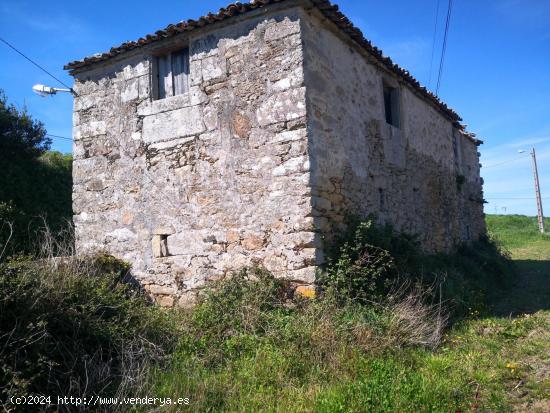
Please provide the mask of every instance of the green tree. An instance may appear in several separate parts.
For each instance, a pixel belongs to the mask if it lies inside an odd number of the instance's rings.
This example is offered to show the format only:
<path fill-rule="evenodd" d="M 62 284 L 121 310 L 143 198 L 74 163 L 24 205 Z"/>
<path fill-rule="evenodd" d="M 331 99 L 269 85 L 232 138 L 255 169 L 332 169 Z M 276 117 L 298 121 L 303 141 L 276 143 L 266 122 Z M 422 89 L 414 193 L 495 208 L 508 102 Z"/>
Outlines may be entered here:
<path fill-rule="evenodd" d="M 72 156 L 50 151 L 51 141 L 47 136 L 43 123 L 32 118 L 26 109 L 18 110 L 13 104 L 9 104 L 4 92 L 0 90 L 0 163 L 1 167 L 0 180 L 0 249 L 1 259 L 16 253 L 35 253 L 36 233 L 46 224 L 55 234 L 71 219 Z"/>
<path fill-rule="evenodd" d="M 0 90 L 0 153 L 2 157 L 31 158 L 35 158 L 49 150 L 52 142 L 46 135 L 46 130 L 42 122 L 35 120 L 27 113 L 26 108 L 20 111 L 12 104 L 8 104 L 4 91 Z"/>

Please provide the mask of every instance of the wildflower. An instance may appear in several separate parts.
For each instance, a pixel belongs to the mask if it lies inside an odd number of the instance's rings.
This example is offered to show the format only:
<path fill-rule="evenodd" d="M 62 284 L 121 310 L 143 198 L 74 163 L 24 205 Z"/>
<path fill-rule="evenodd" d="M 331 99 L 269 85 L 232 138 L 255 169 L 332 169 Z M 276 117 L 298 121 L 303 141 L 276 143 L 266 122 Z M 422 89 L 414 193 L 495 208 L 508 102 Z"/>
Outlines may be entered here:
<path fill-rule="evenodd" d="M 515 372 L 518 366 L 517 363 L 512 362 L 508 362 L 506 365 L 506 368 L 510 369 L 510 372 L 513 373 Z"/>

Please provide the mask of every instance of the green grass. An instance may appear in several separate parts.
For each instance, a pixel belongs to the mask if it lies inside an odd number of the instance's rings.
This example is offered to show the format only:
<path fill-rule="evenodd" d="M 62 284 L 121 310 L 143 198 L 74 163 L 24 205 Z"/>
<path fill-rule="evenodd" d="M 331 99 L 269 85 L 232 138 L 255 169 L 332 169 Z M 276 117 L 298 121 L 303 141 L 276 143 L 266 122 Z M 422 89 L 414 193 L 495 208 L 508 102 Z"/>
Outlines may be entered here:
<path fill-rule="evenodd" d="M 205 290 L 198 306 L 190 310 L 163 311 L 147 303 L 142 295 L 122 283 L 117 267 L 93 272 L 89 266 L 43 268 L 41 262 L 8 263 L 1 266 L 0 334 L 0 406 L 7 394 L 55 394 L 52 384 L 68 394 L 128 395 L 138 397 L 189 398 L 189 406 L 166 405 L 158 411 L 232 412 L 549 412 L 550 402 L 550 240 L 537 234 L 536 222 L 532 218 L 489 216 L 487 220 L 492 234 L 510 251 L 518 270 L 512 283 L 503 283 L 507 290 L 496 289 L 499 274 L 511 264 L 499 258 L 493 243 L 481 244 L 453 255 L 433 257 L 433 267 L 454 273 L 453 280 L 487 278 L 479 286 L 494 286 L 492 294 L 483 295 L 484 307 L 473 307 L 438 336 L 438 306 L 429 305 L 430 293 L 417 300 L 380 300 L 378 304 L 350 302 L 328 291 L 313 300 L 293 297 L 288 283 L 259 270 L 244 271 Z M 133 411 L 152 411 L 150 406 L 134 406 Z"/>
<path fill-rule="evenodd" d="M 488 232 L 493 234 L 497 237 L 504 247 L 510 251 L 514 259 L 534 259 L 545 260 L 550 259 L 550 235 L 546 234 L 541 234 L 538 230 L 537 218 L 520 215 L 487 215 L 486 218 Z M 550 232 L 550 218 L 545 218 L 545 228 Z"/>
<path fill-rule="evenodd" d="M 206 304 L 190 316 L 195 318 L 186 332 L 169 368 L 156 370 L 152 378 L 150 393 L 163 397 L 190 397 L 189 411 L 276 412 L 506 412 L 550 412 L 550 314 L 547 297 L 549 281 L 550 240 L 537 234 L 536 222 L 532 218 L 487 216 L 488 228 L 512 254 L 520 271 L 511 289 L 499 293 L 490 311 L 481 315 L 474 309 L 470 315 L 454 324 L 436 350 L 392 339 L 386 313 L 368 307 L 354 306 L 337 310 L 321 302 L 290 308 L 280 307 L 260 308 L 254 298 L 254 289 L 246 292 L 237 306 L 227 305 L 234 292 L 226 290 L 216 299 L 220 307 Z"/>
<path fill-rule="evenodd" d="M 179 359 L 169 370 L 157 373 L 153 394 L 174 397 L 180 394 L 190 398 L 192 411 L 347 412 L 402 412 L 406 411 L 429 412 L 482 411 L 548 411 L 550 388 L 548 357 L 550 320 L 548 311 L 515 319 L 497 318 L 472 319 L 455 326 L 439 350 L 434 352 L 421 349 L 391 350 L 378 355 L 333 343 L 338 360 L 336 364 L 324 364 L 290 342 L 286 345 L 266 342 L 258 343 L 250 336 L 240 337 L 236 342 L 251 341 L 252 347 L 218 367 L 208 367 L 194 357 L 180 354 Z"/>

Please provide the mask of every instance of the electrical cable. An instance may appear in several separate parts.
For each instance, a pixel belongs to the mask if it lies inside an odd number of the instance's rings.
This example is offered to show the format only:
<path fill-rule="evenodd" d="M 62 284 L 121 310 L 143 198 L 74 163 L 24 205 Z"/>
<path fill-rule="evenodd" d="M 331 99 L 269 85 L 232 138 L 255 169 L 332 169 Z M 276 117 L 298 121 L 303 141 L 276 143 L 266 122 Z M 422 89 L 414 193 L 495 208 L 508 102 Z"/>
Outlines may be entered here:
<path fill-rule="evenodd" d="M 483 166 L 482 169 L 485 170 L 485 169 L 494 167 L 509 163 L 514 162 L 529 156 L 528 154 L 523 156 L 522 156 L 512 159 L 495 164 L 487 166 Z"/>
<path fill-rule="evenodd" d="M 435 20 L 433 34 L 432 49 L 430 63 L 429 75 L 428 86 L 429 88 L 431 85 L 432 73 L 433 67 L 433 63 L 435 51 L 435 46 L 437 34 L 438 20 L 440 4 L 440 0 L 437 0 L 436 12 L 435 16 Z"/>
<path fill-rule="evenodd" d="M 72 138 L 70 138 L 62 136 L 50 134 L 47 133 L 46 136 L 49 137 L 54 138 L 63 139 L 67 140 L 72 141 Z"/>
<path fill-rule="evenodd" d="M 0 40 L 4 43 L 9 47 L 19 54 L 34 65 L 54 79 L 62 85 L 71 90 L 72 92 L 72 88 L 56 77 L 40 65 L 27 56 L 12 45 L 2 38 L 0 36 Z"/>
<path fill-rule="evenodd" d="M 440 85 L 441 81 L 445 55 L 447 46 L 448 33 L 450 24 L 452 7 L 453 0 L 449 0 L 448 4 L 448 8 L 445 27 L 443 44 L 442 49 L 440 60 L 436 90 L 436 95 L 440 94 L 439 93 Z"/>

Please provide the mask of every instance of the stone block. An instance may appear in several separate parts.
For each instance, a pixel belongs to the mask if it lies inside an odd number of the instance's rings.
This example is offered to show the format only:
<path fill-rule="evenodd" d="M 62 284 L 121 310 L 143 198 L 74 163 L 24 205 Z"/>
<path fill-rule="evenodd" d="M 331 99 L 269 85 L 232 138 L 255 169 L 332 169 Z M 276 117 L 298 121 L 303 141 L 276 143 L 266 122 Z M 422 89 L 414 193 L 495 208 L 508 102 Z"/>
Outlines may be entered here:
<path fill-rule="evenodd" d="M 158 226 L 160 227 L 155 227 L 152 232 L 152 234 L 157 235 L 170 235 L 175 233 L 175 230 L 173 226 Z"/>
<path fill-rule="evenodd" d="M 309 284 L 313 284 L 315 282 L 316 272 L 316 267 L 314 266 L 307 267 L 292 271 L 288 271 L 285 275 L 285 278 L 292 280 Z"/>
<path fill-rule="evenodd" d="M 332 205 L 331 201 L 321 197 L 313 196 L 311 199 L 312 205 L 314 209 L 322 211 L 327 211 L 331 210 Z"/>
<path fill-rule="evenodd" d="M 125 82 L 122 90 L 120 95 L 122 102 L 128 102 L 139 98 L 139 79 L 132 79 Z"/>
<path fill-rule="evenodd" d="M 311 285 L 299 285 L 296 289 L 295 291 L 296 295 L 300 296 L 304 298 L 312 299 L 316 297 L 316 291 L 315 286 Z"/>
<path fill-rule="evenodd" d="M 195 292 L 191 291 L 189 292 L 183 293 L 179 298 L 177 302 L 178 307 L 186 309 L 190 309 L 191 308 L 196 304 L 197 300 L 197 295 Z"/>
<path fill-rule="evenodd" d="M 227 74 L 226 59 L 222 56 L 215 55 L 206 58 L 202 60 L 201 71 L 202 69 L 202 77 L 203 81 L 207 82 L 211 82 L 220 81 L 224 80 Z"/>
<path fill-rule="evenodd" d="M 252 251 L 262 249 L 265 243 L 265 239 L 261 236 L 255 235 L 248 235 L 250 236 L 246 236 L 242 239 L 241 244 L 246 250 Z"/>
<path fill-rule="evenodd" d="M 154 115 L 146 116 L 143 121 L 143 127 L 142 138 L 147 143 L 151 143 L 161 141 L 166 141 L 172 139 L 199 134 L 205 131 L 205 126 L 202 117 L 202 109 L 198 106 L 188 107 L 160 113 Z"/>
<path fill-rule="evenodd" d="M 309 166 L 310 166 L 308 158 L 305 156 L 301 156 L 290 159 L 273 169 L 272 174 L 275 176 L 282 176 L 302 172 L 309 170 Z"/>
<path fill-rule="evenodd" d="M 81 124 L 74 128 L 73 129 L 73 138 L 75 141 L 80 140 L 84 138 L 97 137 L 95 136 L 105 135 L 107 131 L 107 123 L 103 120 L 96 121 L 92 121 L 87 123 Z"/>
<path fill-rule="evenodd" d="M 256 112 L 257 121 L 261 126 L 265 126 L 279 122 L 290 121 L 305 116 L 306 112 L 305 99 L 305 87 L 294 89 L 277 93 L 274 94 L 261 103 Z"/>
<path fill-rule="evenodd" d="M 274 143 L 285 143 L 295 141 L 302 141 L 300 140 L 306 141 L 307 137 L 307 132 L 305 128 L 300 129 L 284 131 L 275 135 L 271 142 Z"/>
<path fill-rule="evenodd" d="M 168 285 L 163 285 L 151 284 L 144 287 L 150 294 L 157 295 L 175 295 L 178 289 L 174 286 Z"/>
<path fill-rule="evenodd" d="M 236 137 L 243 139 L 248 139 L 251 131 L 251 123 L 249 118 L 243 113 L 237 112 L 233 114 L 232 125 L 233 130 Z"/>
<path fill-rule="evenodd" d="M 270 22 L 267 27 L 264 34 L 264 39 L 267 41 L 274 41 L 300 32 L 300 24 L 299 20 L 290 20 L 287 16 L 283 21 L 277 22 Z"/>
<path fill-rule="evenodd" d="M 174 306 L 175 298 L 172 296 L 157 296 L 159 297 L 155 297 L 155 301 L 159 306 L 164 307 L 172 307 Z"/>

